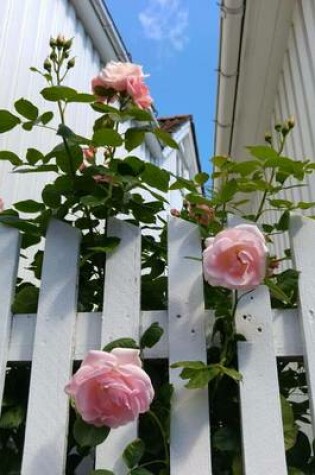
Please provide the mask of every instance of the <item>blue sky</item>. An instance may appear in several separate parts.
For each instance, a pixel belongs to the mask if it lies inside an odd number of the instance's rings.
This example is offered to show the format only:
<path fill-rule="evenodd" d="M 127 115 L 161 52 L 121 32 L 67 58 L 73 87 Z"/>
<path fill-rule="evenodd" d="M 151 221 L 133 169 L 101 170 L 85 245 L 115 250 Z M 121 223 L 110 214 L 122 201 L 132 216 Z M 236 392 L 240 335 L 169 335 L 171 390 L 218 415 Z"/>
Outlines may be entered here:
<path fill-rule="evenodd" d="M 195 125 L 200 158 L 203 170 L 209 172 L 210 168 L 209 159 L 213 154 L 215 108 L 219 39 L 219 9 L 216 0 L 104 0 L 125 43 L 127 50 L 131 53 L 133 62 L 144 65 L 144 72 L 151 74 L 147 80 L 159 117 L 180 114 L 193 114 Z"/>

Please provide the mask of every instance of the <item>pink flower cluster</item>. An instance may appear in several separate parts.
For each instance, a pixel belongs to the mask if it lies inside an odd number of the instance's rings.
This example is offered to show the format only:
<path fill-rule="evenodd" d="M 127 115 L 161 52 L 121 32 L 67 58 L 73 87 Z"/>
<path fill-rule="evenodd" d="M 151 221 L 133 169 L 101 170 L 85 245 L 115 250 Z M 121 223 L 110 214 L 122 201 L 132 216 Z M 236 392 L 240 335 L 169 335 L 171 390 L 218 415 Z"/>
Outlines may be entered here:
<path fill-rule="evenodd" d="M 257 226 L 248 224 L 242 224 L 218 233 L 215 237 L 206 239 L 206 248 L 203 253 L 203 268 L 205 280 L 211 285 L 216 286 L 220 286 L 229 289 L 251 290 L 259 285 L 263 280 L 266 275 L 268 250 L 265 243 L 265 239 L 263 235 L 259 230 Z"/>
<path fill-rule="evenodd" d="M 65 387 L 65 392 L 73 398 L 77 410 L 84 421 L 98 427 L 105 426 L 113 428 L 126 424 L 136 419 L 140 413 L 147 412 L 154 397 L 154 391 L 149 377 L 142 368 L 138 349 L 116 348 L 109 353 L 101 351 L 90 351 L 82 363 L 80 368 Z"/>
<path fill-rule="evenodd" d="M 141 66 L 136 64 L 110 61 L 92 81 L 91 83 L 93 92 L 97 94 L 97 88 L 112 89 L 117 92 L 123 93 L 127 93 L 138 107 L 144 109 L 150 107 L 153 101 L 149 93 L 149 90 L 144 81 L 145 76 Z M 105 97 L 99 97 L 99 100 L 105 101 Z"/>

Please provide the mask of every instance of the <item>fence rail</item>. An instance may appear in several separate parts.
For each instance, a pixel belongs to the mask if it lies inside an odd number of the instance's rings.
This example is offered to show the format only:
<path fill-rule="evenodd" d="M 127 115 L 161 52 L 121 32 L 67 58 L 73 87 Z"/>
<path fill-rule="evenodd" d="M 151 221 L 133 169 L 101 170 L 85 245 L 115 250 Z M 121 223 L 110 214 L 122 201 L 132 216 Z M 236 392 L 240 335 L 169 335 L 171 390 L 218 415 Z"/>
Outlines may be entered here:
<path fill-rule="evenodd" d="M 63 223 L 52 220 L 47 233 L 38 311 L 36 315 L 12 315 L 10 307 L 13 299 L 17 272 L 20 240 L 18 230 L 0 225 L 0 400 L 2 400 L 7 362 L 32 361 L 32 367 L 22 470 L 21 475 L 63 475 L 65 468 L 69 403 L 63 389 L 71 374 L 73 361 L 82 359 L 90 348 L 99 349 L 111 340 L 128 335 L 137 340 L 151 323 L 157 321 L 164 329 L 165 333 L 155 348 L 145 350 L 144 357 L 152 359 L 167 358 L 171 363 L 180 360 L 196 359 L 206 361 L 206 344 L 213 322 L 212 313 L 204 310 L 201 262 L 186 257 L 201 257 L 201 246 L 197 228 L 193 225 L 175 218 L 170 220 L 168 236 L 169 274 L 168 311 L 140 311 L 140 232 L 135 226 L 116 220 L 111 221 L 110 233 L 121 238 L 120 246 L 107 258 L 103 313 L 77 313 L 76 308 L 80 236 L 76 230 Z M 241 300 L 236 316 L 237 330 L 247 338 L 238 344 L 239 368 L 244 377 L 240 385 L 240 394 L 244 472 L 248 475 L 281 475 L 287 473 L 281 416 L 276 357 L 305 357 L 310 391 L 312 417 L 314 413 L 315 355 L 315 257 L 314 248 L 315 222 L 295 215 L 291 220 L 290 234 L 296 268 L 302 271 L 300 281 L 300 304 L 298 310 L 271 310 L 269 294 L 263 285 Z M 177 370 L 170 370 L 170 380 L 175 389 L 171 421 L 171 475 L 190 475 L 198 470 L 198 475 L 212 475 L 211 463 L 209 405 L 207 390 L 186 390 Z M 96 468 L 106 468 L 120 475 L 124 473 L 120 456 L 124 447 L 138 435 L 136 423 L 112 431 L 107 441 L 96 450 Z"/>

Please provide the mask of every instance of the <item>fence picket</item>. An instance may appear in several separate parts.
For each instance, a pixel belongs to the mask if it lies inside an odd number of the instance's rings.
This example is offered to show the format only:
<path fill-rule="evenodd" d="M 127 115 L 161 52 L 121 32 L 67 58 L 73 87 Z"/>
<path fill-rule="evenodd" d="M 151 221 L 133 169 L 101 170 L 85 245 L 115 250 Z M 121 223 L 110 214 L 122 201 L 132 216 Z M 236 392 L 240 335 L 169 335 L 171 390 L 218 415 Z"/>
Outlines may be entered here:
<path fill-rule="evenodd" d="M 128 223 L 113 218 L 108 225 L 108 236 L 118 236 L 121 240 L 117 249 L 107 257 L 105 275 L 104 298 L 101 337 L 102 346 L 116 339 L 127 336 L 139 341 L 140 313 L 140 297 L 141 233 L 139 228 Z M 118 474 L 125 473 L 126 467 L 121 459 L 121 455 L 125 446 L 137 437 L 137 423 L 136 422 L 111 431 L 105 443 L 96 448 L 96 468 L 111 470 Z"/>
<path fill-rule="evenodd" d="M 15 288 L 17 274 L 19 255 L 19 250 L 20 236 L 18 230 L 0 224 L 0 260 L 1 264 L 0 269 L 0 346 L 0 414 L 1 412 L 1 408 L 6 370 L 7 359 L 10 336 L 12 312 L 11 311 L 11 304 L 13 299 Z"/>
<path fill-rule="evenodd" d="M 299 294 L 299 318 L 303 344 L 304 354 L 304 360 L 306 365 L 308 382 L 309 400 L 311 415 L 312 419 L 313 433 L 315 433 L 315 290 L 315 255 L 314 248 L 315 222 L 308 218 L 296 215 L 292 215 L 290 222 L 290 237 L 292 252 L 292 258 L 296 269 L 301 271 L 298 282 Z"/>
<path fill-rule="evenodd" d="M 31 379 L 26 428 L 24 452 L 21 475 L 33 475 L 37 474 L 54 475 L 61 475 L 64 471 L 67 442 L 68 416 L 69 403 L 68 398 L 64 391 L 64 387 L 71 374 L 72 368 L 72 355 L 76 313 L 77 282 L 80 235 L 78 231 L 63 223 L 54 220 L 50 223 L 47 233 L 41 285 L 34 343 Z"/>
<path fill-rule="evenodd" d="M 242 297 L 238 305 L 236 316 L 236 324 L 237 332 L 245 336 L 246 340 L 238 343 L 238 356 L 239 370 L 243 377 L 240 387 L 242 440 L 245 475 L 287 475 L 282 422 L 276 359 L 273 341 L 272 328 L 272 316 L 269 293 L 266 287 L 260 285 L 258 289 Z"/>
<path fill-rule="evenodd" d="M 168 232 L 169 290 L 169 356 L 170 364 L 182 360 L 200 360 L 206 362 L 206 343 L 204 319 L 203 296 L 203 285 L 201 263 L 188 257 L 201 258 L 200 236 L 198 228 L 194 225 L 176 218 L 172 218 L 169 223 Z M 179 378 L 179 371 L 172 369 L 170 373 L 170 381 L 175 387 L 171 417 L 171 441 L 170 445 L 171 459 L 171 475 L 190 475 L 196 473 L 200 475 L 208 475 L 212 473 L 210 454 L 210 438 L 208 393 L 207 388 L 199 390 L 190 390 L 185 388 L 183 380 Z"/>

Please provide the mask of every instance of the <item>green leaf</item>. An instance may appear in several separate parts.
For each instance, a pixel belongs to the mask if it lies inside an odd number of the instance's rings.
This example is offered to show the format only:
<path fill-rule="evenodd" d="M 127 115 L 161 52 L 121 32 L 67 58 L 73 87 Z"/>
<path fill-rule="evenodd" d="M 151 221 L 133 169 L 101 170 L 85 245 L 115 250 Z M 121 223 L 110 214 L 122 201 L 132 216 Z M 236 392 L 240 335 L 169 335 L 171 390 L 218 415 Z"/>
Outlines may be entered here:
<path fill-rule="evenodd" d="M 23 164 L 22 160 L 14 153 L 10 151 L 0 151 L 0 160 L 5 160 L 9 161 L 12 165 L 17 166 Z"/>
<path fill-rule="evenodd" d="M 125 136 L 125 147 L 127 151 L 130 151 L 134 149 L 143 143 L 145 134 L 146 133 L 146 129 L 140 128 L 130 128 L 126 131 Z"/>
<path fill-rule="evenodd" d="M 290 219 L 290 213 L 287 209 L 281 216 L 277 224 L 276 225 L 277 230 L 282 231 L 286 231 L 289 229 Z"/>
<path fill-rule="evenodd" d="M 162 327 L 160 326 L 158 322 L 153 322 L 149 327 L 144 333 L 141 338 L 140 343 L 140 348 L 151 348 L 156 344 L 157 344 L 160 339 L 163 335 L 164 331 Z"/>
<path fill-rule="evenodd" d="M 224 184 L 215 197 L 215 202 L 220 203 L 226 203 L 230 201 L 238 190 L 238 182 L 234 179 L 232 179 Z"/>
<path fill-rule="evenodd" d="M 140 346 L 136 343 L 134 339 L 130 338 L 121 338 L 113 341 L 107 344 L 102 350 L 103 351 L 110 352 L 112 349 L 117 348 L 127 348 L 138 349 L 139 347 Z"/>
<path fill-rule="evenodd" d="M 98 470 L 94 470 L 89 473 L 89 475 L 115 475 L 114 472 L 113 472 L 109 470 L 104 469 L 100 469 Z"/>
<path fill-rule="evenodd" d="M 15 429 L 19 427 L 24 421 L 25 415 L 25 409 L 20 405 L 19 405 L 11 407 L 3 412 L 0 418 L 0 429 Z"/>
<path fill-rule="evenodd" d="M 150 471 L 146 469 L 141 467 L 136 467 L 138 468 L 133 469 L 130 471 L 130 475 L 154 475 L 153 472 Z"/>
<path fill-rule="evenodd" d="M 53 118 L 54 114 L 52 113 L 54 112 L 48 111 L 42 114 L 42 115 L 38 117 L 38 121 L 45 125 L 50 122 Z"/>
<path fill-rule="evenodd" d="M 253 156 L 259 159 L 264 160 L 271 158 L 273 158 L 277 160 L 279 159 L 279 155 L 278 154 L 273 148 L 266 146 L 249 146 L 245 148 L 247 148 L 251 154 Z"/>
<path fill-rule="evenodd" d="M 231 451 L 236 452 L 240 447 L 240 443 L 239 438 L 236 432 L 232 431 L 232 429 L 228 427 L 222 427 L 215 431 L 213 438 L 213 444 L 216 449 L 223 451 Z"/>
<path fill-rule="evenodd" d="M 33 200 L 23 200 L 25 201 L 21 201 L 14 204 L 14 207 L 19 211 L 27 213 L 37 213 L 44 210 L 45 208 L 44 204 L 43 203 L 39 203 Z"/>
<path fill-rule="evenodd" d="M 93 135 L 92 141 L 95 146 L 112 146 L 116 147 L 122 145 L 123 141 L 119 133 L 116 131 L 110 128 L 100 128 L 95 131 Z"/>
<path fill-rule="evenodd" d="M 271 294 L 276 298 L 285 303 L 290 303 L 290 299 L 288 295 L 277 285 L 271 280 L 266 278 L 264 282 L 266 286 L 267 285 L 270 290 Z"/>
<path fill-rule="evenodd" d="M 208 181 L 209 177 L 210 176 L 207 173 L 203 172 L 200 173 L 199 173 L 194 176 L 194 180 L 198 185 L 202 185 Z"/>
<path fill-rule="evenodd" d="M 9 111 L 1 109 L 0 112 L 0 133 L 4 133 L 12 129 L 17 125 L 21 123 L 21 120 L 16 116 L 9 112 Z"/>
<path fill-rule="evenodd" d="M 151 186 L 162 191 L 167 192 L 169 184 L 170 176 L 169 172 L 154 165 L 150 163 L 145 163 L 145 170 L 141 175 L 142 181 Z"/>
<path fill-rule="evenodd" d="M 218 365 L 222 373 L 231 378 L 235 381 L 238 382 L 242 380 L 242 375 L 236 370 L 232 368 L 228 368 L 220 365 Z"/>
<path fill-rule="evenodd" d="M 184 379 L 189 379 L 189 382 L 185 386 L 186 388 L 191 389 L 198 389 L 207 386 L 210 381 L 220 374 L 220 369 L 214 365 L 213 366 L 209 366 L 203 369 L 194 369 L 184 368 L 180 376 Z"/>
<path fill-rule="evenodd" d="M 115 475 L 114 472 L 113 472 L 109 470 L 104 469 L 100 469 L 98 470 L 94 470 L 89 473 L 89 475 Z"/>
<path fill-rule="evenodd" d="M 286 400 L 284 396 L 281 395 L 281 406 L 282 416 L 284 435 L 285 449 L 288 450 L 295 445 L 298 431 L 298 429 L 295 423 L 293 410 L 291 404 Z"/>
<path fill-rule="evenodd" d="M 288 467 L 288 475 L 305 475 L 305 472 L 304 472 L 297 468 L 292 467 Z"/>
<path fill-rule="evenodd" d="M 69 87 L 63 86 L 52 86 L 50 87 L 45 88 L 41 91 L 41 95 L 48 101 L 56 102 L 61 100 L 66 101 L 72 98 L 73 98 L 77 95 L 77 91 L 74 89 Z"/>
<path fill-rule="evenodd" d="M 116 237 L 106 237 L 108 238 L 104 239 L 104 243 L 102 246 L 98 246 L 87 248 L 90 250 L 94 251 L 98 253 L 107 253 L 112 251 L 119 245 L 120 241 L 120 239 Z"/>
<path fill-rule="evenodd" d="M 159 140 L 160 140 L 166 145 L 172 148 L 177 149 L 178 149 L 178 145 L 174 139 L 173 139 L 169 133 L 164 130 L 160 128 L 156 128 L 152 130 L 152 131 Z"/>
<path fill-rule="evenodd" d="M 83 93 L 75 93 L 77 94 L 72 97 L 70 96 L 67 101 L 70 103 L 90 103 L 95 101 L 95 96 L 91 94 Z"/>
<path fill-rule="evenodd" d="M 36 313 L 37 309 L 38 300 L 39 294 L 39 289 L 31 284 L 28 284 L 18 291 L 15 297 L 12 307 L 12 313 Z"/>
<path fill-rule="evenodd" d="M 56 165 L 50 164 L 44 164 L 31 168 L 21 168 L 14 170 L 14 173 L 37 173 L 58 172 L 58 168 Z"/>
<path fill-rule="evenodd" d="M 77 418 L 74 424 L 73 431 L 73 435 L 76 442 L 82 447 L 94 447 L 100 444 L 105 441 L 109 434 L 110 428 L 105 426 L 101 427 L 97 427 L 89 424 L 83 421 L 81 417 L 77 416 Z"/>
<path fill-rule="evenodd" d="M 131 469 L 137 465 L 143 456 L 144 454 L 145 449 L 145 445 L 143 441 L 142 440 L 138 438 L 133 441 L 129 444 L 128 444 L 123 453 L 123 458 L 127 466 L 127 467 Z"/>
<path fill-rule="evenodd" d="M 137 157 L 133 156 L 128 156 L 117 164 L 117 170 L 119 174 L 126 176 L 130 175 L 135 177 L 140 175 L 145 169 L 145 163 Z"/>
<path fill-rule="evenodd" d="M 42 192 L 42 197 L 43 201 L 48 207 L 53 208 L 57 208 L 60 206 L 61 202 L 61 197 L 59 192 L 58 192 L 53 184 L 50 184 L 46 185 Z"/>
<path fill-rule="evenodd" d="M 38 114 L 39 114 L 38 108 L 29 101 L 23 98 L 22 98 L 17 101 L 16 101 L 14 105 L 17 112 L 24 117 L 29 120 L 34 121 L 38 118 Z"/>
<path fill-rule="evenodd" d="M 206 364 L 204 362 L 200 361 L 178 361 L 180 362 L 176 362 L 170 365 L 171 368 L 178 368 L 182 367 L 194 369 L 202 369 L 206 368 Z"/>
<path fill-rule="evenodd" d="M 192 192 L 196 192 L 197 190 L 196 185 L 190 180 L 185 179 L 181 177 L 177 177 L 177 180 L 168 188 L 171 190 L 181 189 L 185 189 L 190 191 Z"/>
<path fill-rule="evenodd" d="M 41 152 L 36 149 L 32 148 L 28 148 L 27 151 L 26 155 L 26 159 L 29 164 L 33 166 L 39 161 L 43 161 L 45 157 L 44 156 Z"/>
<path fill-rule="evenodd" d="M 130 117 L 138 121 L 153 121 L 153 118 L 151 113 L 145 110 L 135 107 L 130 107 L 125 111 L 123 113 L 123 117 L 124 115 L 126 119 Z"/>

